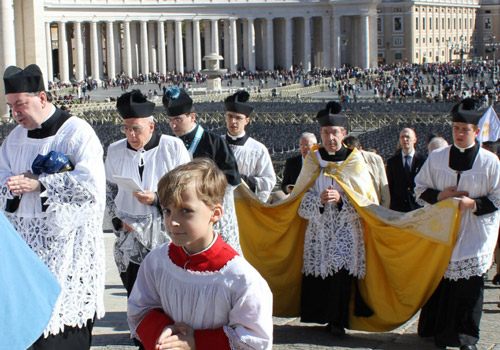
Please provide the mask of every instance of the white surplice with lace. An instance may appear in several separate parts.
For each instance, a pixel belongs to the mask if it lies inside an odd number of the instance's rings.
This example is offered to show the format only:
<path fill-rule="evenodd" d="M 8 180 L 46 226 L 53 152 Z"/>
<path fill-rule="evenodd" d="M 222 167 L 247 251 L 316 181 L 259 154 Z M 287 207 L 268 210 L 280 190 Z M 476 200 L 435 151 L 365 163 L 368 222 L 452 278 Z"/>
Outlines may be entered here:
<path fill-rule="evenodd" d="M 107 188 L 107 211 L 111 218 L 116 217 L 133 228 L 133 231 L 126 231 L 121 228 L 114 230 L 117 237 L 114 253 L 116 263 L 120 272 L 125 272 L 130 262 L 140 265 L 149 251 L 158 246 L 170 240 L 164 226 L 162 214 L 157 206 L 142 205 L 133 194 L 117 186 L 113 177 L 115 175 L 122 176 L 134 179 L 144 190 L 157 191 L 157 185 L 162 176 L 182 164 L 189 162 L 192 159 L 181 140 L 171 136 L 161 135 L 159 145 L 148 150 L 141 150 L 137 151 L 127 148 L 127 139 L 119 140 L 109 146 L 105 164 L 106 168 Z M 141 176 L 139 172 L 140 163 L 145 167 Z"/>
<path fill-rule="evenodd" d="M 494 249 L 497 243 L 497 237 L 499 226 L 500 214 L 499 210 L 485 215 L 475 215 L 472 210 L 466 210 L 462 212 L 457 240 L 447 269 L 443 277 L 451 280 L 466 279 L 472 276 L 482 276 L 492 265 Z M 468 191 L 471 199 L 487 196 L 496 208 L 500 208 L 500 165 L 497 155 L 480 148 L 475 160 L 471 169 L 461 173 L 457 191 Z M 457 185 L 457 172 L 448 166 L 451 146 L 434 151 L 430 154 L 416 178 L 415 194 L 419 205 L 430 205 L 418 197 L 428 188 L 441 191 L 449 187 Z"/>
<path fill-rule="evenodd" d="M 342 189 L 334 179 L 324 175 L 324 170 L 329 163 L 321 158 L 318 150 L 312 154 L 317 157 L 321 171 L 315 182 L 305 194 L 299 207 L 298 214 L 308 221 L 305 235 L 302 273 L 308 275 L 324 278 L 334 274 L 343 268 L 355 277 L 364 278 L 366 266 L 363 230 L 360 217 Z M 336 203 L 321 204 L 320 197 L 321 192 L 330 186 L 341 193 L 342 205 L 340 210 Z M 322 213 L 320 208 L 324 208 Z"/>
<path fill-rule="evenodd" d="M 46 190 L 23 194 L 18 208 L 14 213 L 4 213 L 24 240 L 49 268 L 61 286 L 62 290 L 54 309 L 49 323 L 44 331 L 44 336 L 61 332 L 65 325 L 80 327 L 86 324 L 87 320 L 104 316 L 103 294 L 104 290 L 104 247 L 102 224 L 105 201 L 105 177 L 102 146 L 94 131 L 89 124 L 78 118 L 72 116 L 59 129 L 55 135 L 39 139 L 28 138 L 26 129 L 18 125 L 2 144 L 0 162 L 0 207 L 4 210 L 7 199 L 13 198 L 6 185 L 7 180 L 12 176 L 31 170 L 32 163 L 38 154 L 44 155 L 52 151 L 60 152 L 67 156 L 73 165 L 75 170 L 61 173 L 40 175 L 39 180 Z M 41 197 L 46 197 L 47 211 L 42 210 Z"/>

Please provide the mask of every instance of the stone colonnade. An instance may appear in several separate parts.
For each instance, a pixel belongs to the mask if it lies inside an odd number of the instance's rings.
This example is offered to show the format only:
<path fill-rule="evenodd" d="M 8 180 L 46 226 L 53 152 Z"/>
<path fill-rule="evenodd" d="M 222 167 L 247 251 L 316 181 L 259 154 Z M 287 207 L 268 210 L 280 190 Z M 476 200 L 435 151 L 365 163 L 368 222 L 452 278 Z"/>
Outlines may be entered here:
<path fill-rule="evenodd" d="M 333 68 L 345 65 L 364 67 L 375 67 L 377 59 L 376 35 L 375 31 L 376 15 L 336 16 L 303 17 L 206 19 L 138 21 L 132 20 L 114 21 L 61 21 L 45 23 L 47 55 L 47 75 L 66 83 L 72 79 L 80 81 L 89 76 L 98 80 L 108 77 L 114 77 L 121 72 L 130 77 L 156 72 L 163 74 L 174 71 L 182 73 L 189 72 L 198 72 L 204 68 L 202 58 L 209 53 L 215 53 L 223 56 L 222 66 L 232 72 L 244 68 L 251 71 L 262 70 L 301 68 L 308 70 L 315 68 Z"/>

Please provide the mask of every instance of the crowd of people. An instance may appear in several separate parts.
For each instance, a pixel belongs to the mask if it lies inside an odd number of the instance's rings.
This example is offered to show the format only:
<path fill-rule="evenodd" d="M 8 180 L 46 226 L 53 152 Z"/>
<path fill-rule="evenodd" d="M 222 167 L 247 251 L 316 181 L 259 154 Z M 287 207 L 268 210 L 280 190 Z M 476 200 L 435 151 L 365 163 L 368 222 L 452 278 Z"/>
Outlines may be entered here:
<path fill-rule="evenodd" d="M 331 101 L 315 115 L 320 129 L 320 144 L 313 133 L 303 133 L 299 139 L 301 154 L 287 161 L 282 183 L 278 185 L 268 148 L 247 132 L 254 108 L 248 103 L 250 94 L 242 90 L 225 97 L 224 108 L 227 133 L 221 136 L 204 129 L 197 121 L 194 103 L 187 91 L 174 84 L 163 90 L 162 101 L 173 136 L 159 134 L 152 116 L 155 104 L 139 90 L 126 91 L 117 98 L 116 107 L 123 121 L 120 128 L 125 137 L 109 145 L 105 162 L 101 144 L 90 124 L 57 107 L 48 96 L 40 68 L 33 64 L 25 68 L 9 66 L 3 76 L 7 103 L 18 126 L 7 136 L 0 149 L 0 205 L 2 212 L 59 284 L 57 299 L 36 339 L 23 339 L 30 350 L 90 349 L 94 322 L 104 316 L 104 248 L 102 230 L 103 213 L 107 209 L 116 237 L 113 255 L 129 300 L 127 315 L 131 333 L 139 349 L 271 349 L 273 341 L 273 313 L 300 316 L 302 322 L 324 324 L 332 336 L 343 336 L 348 328 L 384 330 L 402 324 L 421 308 L 418 335 L 432 338 L 438 347 L 454 346 L 464 350 L 477 349 L 484 291 L 484 274 L 491 268 L 498 239 L 500 212 L 500 162 L 492 143 L 489 151 L 476 141 L 481 114 L 472 98 L 461 99 L 450 112 L 454 144 L 445 146 L 437 134 L 428 144 L 434 149 L 426 156 L 415 151 L 417 136 L 412 128 L 401 130 L 398 148 L 387 164 L 372 150 L 364 150 L 358 139 L 349 134 L 349 119 L 339 103 Z M 256 80 L 281 79 L 310 84 L 326 76 L 337 83 L 354 79 L 362 89 L 381 88 L 384 93 L 397 90 L 400 83 L 417 86 L 439 69 L 454 69 L 440 65 L 399 67 L 388 72 L 383 66 L 376 70 L 317 70 L 311 73 L 267 72 L 241 75 Z M 368 287 L 373 279 L 373 255 L 367 254 L 375 243 L 367 240 L 367 233 L 377 236 L 374 220 L 417 242 L 412 254 L 393 237 L 391 252 L 378 251 L 378 259 L 383 260 L 394 254 L 407 257 L 409 265 L 392 262 L 401 272 L 378 267 L 390 281 L 419 268 L 426 278 L 411 285 L 377 281 L 381 289 L 412 296 L 410 302 L 376 300 Z M 280 276 L 275 276 L 278 265 L 294 265 L 281 259 L 282 255 L 300 262 L 300 298 L 295 301 L 280 297 Z M 267 249 L 257 243 L 258 237 L 278 241 L 293 229 L 302 238 Z M 441 220 L 437 226 L 420 222 L 420 229 L 410 223 L 421 218 Z M 391 314 L 390 307 L 404 308 L 409 317 Z M 466 73 L 477 79 L 482 71 L 471 66 Z M 164 84 L 164 77 L 150 76 L 143 78 Z M 301 257 L 289 253 L 301 244 Z M 6 300 L 23 297 L 13 290 Z M 499 273 L 492 282 L 500 284 Z M 54 293 L 37 298 L 54 298 Z"/>

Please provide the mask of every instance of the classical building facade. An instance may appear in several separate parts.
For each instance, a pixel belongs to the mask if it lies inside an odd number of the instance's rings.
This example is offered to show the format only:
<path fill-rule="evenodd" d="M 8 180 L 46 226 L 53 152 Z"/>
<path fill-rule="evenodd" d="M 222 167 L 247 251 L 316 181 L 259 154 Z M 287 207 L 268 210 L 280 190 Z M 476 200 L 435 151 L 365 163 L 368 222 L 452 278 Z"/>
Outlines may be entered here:
<path fill-rule="evenodd" d="M 243 67 L 248 70 L 301 67 L 308 69 L 315 67 L 339 67 L 344 64 L 373 68 L 377 63 L 376 31 L 377 7 L 381 0 L 345 0 L 339 1 L 269 0 L 265 1 L 219 0 L 202 1 L 180 0 L 44 0 L 1 0 L 1 46 L 9 51 L 0 63 L 24 65 L 33 61 L 46 68 L 47 76 L 65 82 L 91 77 L 98 80 L 114 76 L 122 71 L 129 76 L 136 76 L 142 73 L 175 71 L 179 72 L 198 71 L 204 68 L 202 56 L 216 52 L 224 57 L 223 66 L 232 72 Z"/>
<path fill-rule="evenodd" d="M 389 64 L 400 63 L 446 62 L 463 58 L 467 59 L 476 55 L 484 38 L 480 36 L 480 22 L 479 18 L 480 0 L 428 0 L 398 1 L 384 0 L 379 6 L 377 27 L 378 37 L 377 41 L 379 62 L 384 62 Z"/>

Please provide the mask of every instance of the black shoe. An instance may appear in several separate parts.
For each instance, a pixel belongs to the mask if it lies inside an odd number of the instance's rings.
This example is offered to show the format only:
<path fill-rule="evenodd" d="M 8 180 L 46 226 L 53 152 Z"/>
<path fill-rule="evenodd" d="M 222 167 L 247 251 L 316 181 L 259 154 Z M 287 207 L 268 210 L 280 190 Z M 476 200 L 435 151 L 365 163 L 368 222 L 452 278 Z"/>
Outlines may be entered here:
<path fill-rule="evenodd" d="M 338 337 L 346 335 L 345 334 L 345 329 L 342 327 L 340 327 L 332 323 L 329 323 L 326 327 L 329 332 L 333 335 Z"/>
<path fill-rule="evenodd" d="M 492 280 L 492 283 L 495 285 L 500 285 L 500 274 L 496 274 Z"/>
<path fill-rule="evenodd" d="M 460 346 L 459 350 L 477 350 L 477 349 L 476 345 L 472 345 L 474 344 L 470 345 L 464 345 Z"/>

